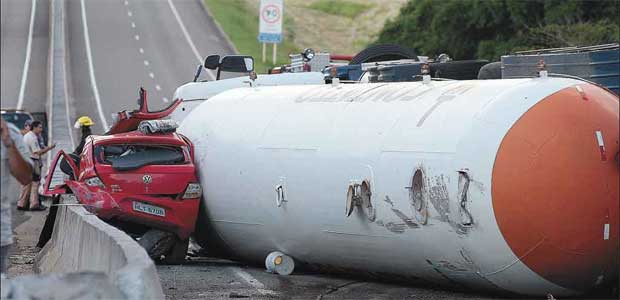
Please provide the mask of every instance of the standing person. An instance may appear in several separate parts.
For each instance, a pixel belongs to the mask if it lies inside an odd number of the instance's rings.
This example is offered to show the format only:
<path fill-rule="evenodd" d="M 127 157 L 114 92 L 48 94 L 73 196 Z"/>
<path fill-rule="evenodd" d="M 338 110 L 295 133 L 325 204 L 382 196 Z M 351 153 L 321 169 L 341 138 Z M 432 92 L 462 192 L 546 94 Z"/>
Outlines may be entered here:
<path fill-rule="evenodd" d="M 31 125 L 32 121 L 33 120 L 29 119 L 27 120 L 26 120 L 23 126 L 23 127 L 20 132 L 21 132 L 22 136 L 26 134 L 27 132 L 31 131 Z"/>
<path fill-rule="evenodd" d="M 8 266 L 8 251 L 13 241 L 11 223 L 11 210 L 12 198 L 16 195 L 15 191 L 10 188 L 16 185 L 10 183 L 11 175 L 24 185 L 29 184 L 32 179 L 32 169 L 28 158 L 29 154 L 22 141 L 22 137 L 17 127 L 0 119 L 0 133 L 1 137 L 0 152 L 0 177 L 1 181 L 0 190 L 0 273 L 6 273 Z"/>
<path fill-rule="evenodd" d="M 76 148 L 69 156 L 73 159 L 75 163 L 79 166 L 79 159 L 85 144 L 86 138 L 92 134 L 91 128 L 95 123 L 87 116 L 82 116 L 75 122 L 74 127 L 77 129 L 81 129 L 81 137 L 79 145 Z M 39 237 L 37 247 L 43 248 L 47 242 L 51 239 L 57 211 L 57 206 L 51 207 L 47 218 Z M 69 176 L 73 177 L 72 171 L 68 163 L 63 158 L 60 163 L 61 169 Z M 57 204 L 59 201 L 59 195 L 52 198 L 53 204 Z"/>
<path fill-rule="evenodd" d="M 43 124 L 39 121 L 35 121 L 31 123 L 32 130 L 24 136 L 24 143 L 30 154 L 30 157 L 33 163 L 32 182 L 28 185 L 30 186 L 29 193 L 24 191 L 28 189 L 23 187 L 17 206 L 18 210 L 22 210 L 41 211 L 46 209 L 47 207 L 39 203 L 38 194 L 38 189 L 41 177 L 41 156 L 55 147 L 55 143 L 42 149 L 39 144 L 37 134 L 41 134 L 43 130 Z M 26 205 L 29 200 L 29 209 L 26 208 Z"/>

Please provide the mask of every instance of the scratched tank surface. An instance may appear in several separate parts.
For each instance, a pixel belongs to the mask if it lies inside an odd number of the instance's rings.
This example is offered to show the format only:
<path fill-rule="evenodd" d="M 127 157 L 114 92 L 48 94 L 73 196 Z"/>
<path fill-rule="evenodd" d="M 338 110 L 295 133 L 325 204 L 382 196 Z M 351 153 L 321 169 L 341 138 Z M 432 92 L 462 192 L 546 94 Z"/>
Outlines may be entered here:
<path fill-rule="evenodd" d="M 197 240 L 211 252 L 262 265 L 270 252 L 279 251 L 293 257 L 297 263 L 336 273 L 355 273 L 388 280 L 397 279 L 416 286 L 440 284 L 480 291 L 537 297 L 582 295 L 618 282 L 619 258 L 619 127 L 618 96 L 598 86 L 575 79 L 542 77 L 533 79 L 487 80 L 243 88 L 220 93 L 196 108 L 185 118 L 179 130 L 195 143 L 196 165 L 204 192 L 203 207 L 196 230 Z"/>

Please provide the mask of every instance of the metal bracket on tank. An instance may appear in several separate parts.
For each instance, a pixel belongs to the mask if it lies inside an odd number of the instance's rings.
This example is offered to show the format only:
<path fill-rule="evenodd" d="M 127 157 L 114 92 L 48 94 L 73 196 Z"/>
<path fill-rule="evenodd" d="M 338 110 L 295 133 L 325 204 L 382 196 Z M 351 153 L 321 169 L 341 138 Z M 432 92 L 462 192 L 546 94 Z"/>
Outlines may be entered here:
<path fill-rule="evenodd" d="M 349 185 L 347 192 L 345 215 L 349 217 L 355 207 L 360 207 L 370 222 L 374 222 L 376 218 L 376 211 L 372 205 L 371 199 L 372 195 L 371 187 L 370 182 L 367 178 L 360 183 L 353 183 Z"/>
<path fill-rule="evenodd" d="M 288 202 L 285 197 L 285 192 L 283 186 L 283 185 L 279 184 L 281 185 L 276 186 L 275 190 L 276 190 L 277 195 L 276 199 L 276 203 L 277 207 L 281 207 L 283 203 L 284 202 Z"/>
<path fill-rule="evenodd" d="M 277 208 L 282 206 L 284 202 L 288 202 L 286 195 L 286 177 L 282 176 L 281 176 L 278 183 L 275 187 L 276 195 L 276 204 Z"/>

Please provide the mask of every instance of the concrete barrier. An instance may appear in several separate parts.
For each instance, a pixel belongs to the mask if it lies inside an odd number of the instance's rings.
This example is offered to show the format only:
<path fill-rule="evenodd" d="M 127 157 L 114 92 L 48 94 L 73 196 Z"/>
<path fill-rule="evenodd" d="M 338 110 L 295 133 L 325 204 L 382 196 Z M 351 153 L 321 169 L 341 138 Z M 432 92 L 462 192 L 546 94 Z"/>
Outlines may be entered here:
<path fill-rule="evenodd" d="M 58 210 L 52 236 L 50 240 L 35 258 L 34 266 L 36 273 L 60 273 L 90 271 L 102 272 L 106 274 L 114 285 L 120 289 L 127 299 L 163 299 L 164 297 L 157 271 L 153 262 L 142 247 L 130 237 L 123 232 L 107 224 L 94 215 L 88 212 L 74 200 L 69 200 L 65 198 Z"/>

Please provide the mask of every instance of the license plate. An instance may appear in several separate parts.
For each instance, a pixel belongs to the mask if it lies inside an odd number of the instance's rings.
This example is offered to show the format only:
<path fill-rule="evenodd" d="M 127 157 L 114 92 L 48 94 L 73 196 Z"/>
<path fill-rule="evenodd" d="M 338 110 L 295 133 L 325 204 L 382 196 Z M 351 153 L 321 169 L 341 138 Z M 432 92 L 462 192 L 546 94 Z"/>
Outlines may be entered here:
<path fill-rule="evenodd" d="M 140 202 L 135 202 L 134 200 L 133 205 L 133 210 L 149 214 L 158 216 L 165 217 L 165 209 L 160 207 Z"/>

